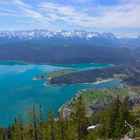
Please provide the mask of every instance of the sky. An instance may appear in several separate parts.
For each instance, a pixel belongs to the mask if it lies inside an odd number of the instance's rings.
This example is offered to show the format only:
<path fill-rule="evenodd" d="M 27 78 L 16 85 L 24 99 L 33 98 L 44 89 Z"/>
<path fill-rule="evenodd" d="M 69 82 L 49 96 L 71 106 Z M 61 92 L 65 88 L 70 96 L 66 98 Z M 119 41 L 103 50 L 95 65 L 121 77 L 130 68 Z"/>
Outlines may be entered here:
<path fill-rule="evenodd" d="M 26 30 L 37 29 L 60 30 L 83 30 L 97 32 L 110 32 L 115 34 L 118 36 L 125 36 L 134 37 L 140 34 L 140 0 L 0 0 L 0 30 Z"/>

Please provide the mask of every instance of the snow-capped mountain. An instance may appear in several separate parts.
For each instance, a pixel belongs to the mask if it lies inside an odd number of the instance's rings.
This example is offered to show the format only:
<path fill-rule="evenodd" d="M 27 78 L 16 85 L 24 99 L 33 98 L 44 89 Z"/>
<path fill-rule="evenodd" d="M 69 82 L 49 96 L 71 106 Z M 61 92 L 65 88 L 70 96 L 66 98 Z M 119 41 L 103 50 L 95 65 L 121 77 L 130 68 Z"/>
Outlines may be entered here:
<path fill-rule="evenodd" d="M 39 38 L 43 37 L 41 38 L 52 38 L 56 37 L 63 38 L 75 38 L 75 37 L 79 38 L 90 39 L 95 37 L 112 38 L 116 38 L 113 34 L 109 33 L 101 33 L 93 32 L 77 31 L 72 31 L 60 30 L 56 31 L 40 30 L 32 30 L 26 31 L 27 30 L 23 31 L 0 31 L 0 38 L 2 38 L 6 37 L 10 39 L 11 38 L 28 39 Z"/>
<path fill-rule="evenodd" d="M 72 31 L 62 30 L 53 31 L 45 30 L 24 30 L 22 31 L 0 31 L 0 44 L 10 43 L 14 42 L 30 42 L 38 44 L 41 44 L 45 46 L 50 45 L 85 45 L 104 46 L 114 47 L 117 46 L 134 46 L 132 45 L 138 46 L 140 43 L 140 37 L 134 39 L 128 38 L 117 38 L 114 34 L 110 33 L 103 33 L 93 32 L 89 32 L 78 30 L 70 30 Z"/>
<path fill-rule="evenodd" d="M 57 31 L 39 30 L 32 30 L 28 31 L 6 31 L 0 32 L 0 60 L 18 60 L 30 62 L 41 63 L 78 63 L 105 63 L 120 64 L 124 63 L 129 64 L 136 62 L 139 60 L 140 53 L 139 49 L 140 45 L 140 38 L 130 39 L 132 38 L 118 38 L 111 33 L 86 32 L 84 31 L 71 31 L 61 30 Z"/>

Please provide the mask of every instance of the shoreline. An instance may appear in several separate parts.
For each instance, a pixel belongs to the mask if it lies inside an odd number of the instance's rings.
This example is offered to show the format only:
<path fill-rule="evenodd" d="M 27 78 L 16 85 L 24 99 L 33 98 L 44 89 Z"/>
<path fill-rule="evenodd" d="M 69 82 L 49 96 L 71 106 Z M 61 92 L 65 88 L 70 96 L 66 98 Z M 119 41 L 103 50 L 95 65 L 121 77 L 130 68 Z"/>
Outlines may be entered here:
<path fill-rule="evenodd" d="M 31 79 L 36 80 L 48 79 L 49 80 L 56 77 L 62 76 L 66 74 L 71 74 L 69 73 L 77 72 L 77 70 L 69 69 L 60 69 L 62 70 L 58 70 L 54 71 L 44 74 L 36 76 Z"/>
<path fill-rule="evenodd" d="M 40 64 L 41 63 L 32 62 L 19 60 L 0 60 L 0 62 L 15 62 L 20 63 L 24 65 L 36 64 Z"/>
<path fill-rule="evenodd" d="M 103 80 L 94 82 L 89 83 L 91 82 L 87 83 L 82 83 L 68 84 L 50 84 L 47 82 L 44 83 L 44 86 L 71 86 L 79 84 L 93 84 L 94 85 L 108 82 L 115 80 L 122 81 L 120 79 L 116 79 L 111 78 Z"/>
<path fill-rule="evenodd" d="M 114 80 L 118 80 L 116 79 L 111 78 L 107 79 L 99 81 L 93 82 L 93 84 L 98 84 L 108 82 Z"/>
<path fill-rule="evenodd" d="M 33 77 L 32 80 L 35 81 L 46 79 L 50 80 L 52 78 L 46 78 L 48 77 L 43 78 L 39 78 Z"/>
<path fill-rule="evenodd" d="M 0 60 L 0 62 L 19 62 L 25 64 L 30 64 L 43 65 L 50 65 L 54 66 L 57 65 L 55 66 L 60 65 L 74 65 L 87 64 L 93 64 L 98 65 L 103 64 L 113 66 L 117 66 L 115 64 L 109 63 L 110 64 L 106 63 L 91 63 L 93 62 L 89 63 L 91 62 L 87 63 L 54 63 L 56 64 L 52 63 L 46 63 L 42 62 L 44 63 L 40 62 L 33 62 L 18 60 Z"/>

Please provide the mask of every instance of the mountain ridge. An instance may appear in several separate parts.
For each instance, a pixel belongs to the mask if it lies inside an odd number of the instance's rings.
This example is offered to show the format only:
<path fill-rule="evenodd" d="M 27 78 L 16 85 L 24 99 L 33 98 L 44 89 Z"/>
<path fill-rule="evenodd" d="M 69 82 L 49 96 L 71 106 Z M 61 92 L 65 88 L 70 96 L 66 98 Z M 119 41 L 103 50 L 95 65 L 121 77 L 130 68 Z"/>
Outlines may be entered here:
<path fill-rule="evenodd" d="M 140 42 L 140 38 L 139 36 L 135 38 L 129 38 L 123 37 L 119 38 L 114 35 L 114 34 L 107 32 L 100 33 L 96 32 L 90 32 L 79 30 L 69 30 L 71 31 L 65 30 L 43 30 L 23 30 L 19 31 L 0 31 L 0 44 L 5 44 L 11 42 L 18 42 L 25 41 L 29 42 L 34 41 L 43 42 L 50 45 L 57 44 L 65 45 L 84 44 L 89 45 L 108 46 L 112 46 L 110 47 L 119 46 L 139 46 Z"/>
<path fill-rule="evenodd" d="M 139 59 L 140 53 L 140 39 L 132 39 L 128 38 L 122 39 L 116 37 L 111 33 L 102 33 L 102 34 L 90 32 L 88 33 L 84 31 L 79 31 L 75 32 L 73 31 L 69 32 L 64 30 L 56 32 L 44 30 L 35 30 L 31 31 L 27 31 L 7 32 L 0 32 L 0 60 L 19 60 L 28 62 L 41 63 L 97 63 L 101 63 L 124 64 L 131 64 L 140 62 L 140 57 Z"/>
<path fill-rule="evenodd" d="M 112 38 L 112 39 L 114 38 L 121 39 L 119 38 L 124 39 L 139 39 L 140 37 L 140 35 L 139 35 L 136 37 L 118 37 L 112 33 L 110 32 L 96 32 L 92 31 L 76 30 L 51 30 L 39 29 L 41 30 L 37 29 L 32 29 L 34 30 L 18 30 L 10 31 L 6 30 L 8 31 L 2 31 L 1 29 L 0 34 L 0 38 L 3 37 L 25 37 L 23 38 L 32 37 L 30 36 L 35 37 L 41 35 L 41 37 L 55 37 L 57 35 L 63 35 L 60 37 L 64 36 L 62 37 L 75 37 L 75 36 L 79 37 L 84 38 L 86 37 L 87 39 L 90 38 L 97 37 Z"/>

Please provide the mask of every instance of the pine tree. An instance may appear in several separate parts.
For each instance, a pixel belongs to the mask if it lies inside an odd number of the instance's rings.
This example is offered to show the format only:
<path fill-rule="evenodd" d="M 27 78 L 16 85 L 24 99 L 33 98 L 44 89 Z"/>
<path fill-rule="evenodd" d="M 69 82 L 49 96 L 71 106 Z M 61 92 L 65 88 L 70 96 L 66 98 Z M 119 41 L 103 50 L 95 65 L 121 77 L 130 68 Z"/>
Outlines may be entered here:
<path fill-rule="evenodd" d="M 38 116 L 39 120 L 38 121 L 38 131 L 39 135 L 38 133 L 39 137 L 38 135 L 39 139 L 40 140 L 44 139 L 43 138 L 43 127 L 44 129 L 43 118 L 42 107 L 43 106 L 39 105 L 39 109 Z"/>
<path fill-rule="evenodd" d="M 51 110 L 49 110 L 48 115 L 47 124 L 46 128 L 47 126 L 47 130 L 46 134 L 47 134 L 46 138 L 49 140 L 56 140 L 56 137 L 55 128 L 56 130 L 55 126 L 56 128 L 55 123 L 54 116 Z"/>
<path fill-rule="evenodd" d="M 34 137 L 33 135 L 33 140 L 38 140 L 37 126 L 37 124 L 38 118 L 36 117 L 38 117 L 35 105 L 33 105 L 28 111 L 28 115 L 30 122 L 29 136 L 30 134 L 31 136 L 33 132 Z"/>
<path fill-rule="evenodd" d="M 118 116 L 119 108 L 121 103 L 118 97 L 117 99 L 116 99 L 110 104 L 109 109 L 108 107 L 105 115 L 105 116 L 103 128 L 103 132 L 102 130 L 103 135 L 104 135 L 108 138 L 112 138 L 112 137 L 114 134 L 115 128 L 114 127 L 116 120 L 116 119 Z"/>
<path fill-rule="evenodd" d="M 58 116 L 58 120 L 57 124 L 58 128 L 58 139 L 61 140 L 68 140 L 68 120 L 66 116 L 65 119 L 62 115 L 62 112 L 59 112 Z"/>
<path fill-rule="evenodd" d="M 115 130 L 114 135 L 116 138 L 120 138 L 121 136 L 127 132 L 126 126 L 125 125 L 125 121 L 128 120 L 129 116 L 130 116 L 128 110 L 128 98 L 125 98 L 123 102 L 122 101 L 121 105 L 119 109 L 118 116 L 115 123 Z"/>
<path fill-rule="evenodd" d="M 12 135 L 12 139 L 15 140 L 23 140 L 23 136 L 24 138 L 23 133 L 23 121 L 21 117 L 21 115 L 19 115 L 18 119 L 16 118 L 14 119 L 14 123 L 12 129 L 13 127 Z"/>
<path fill-rule="evenodd" d="M 86 113 L 86 109 L 84 104 L 83 99 L 81 95 L 79 95 L 79 96 L 76 103 L 76 110 L 74 116 L 75 123 L 76 125 L 77 131 L 78 137 L 77 135 L 78 138 L 76 139 L 80 140 L 84 139 L 87 133 L 88 119 L 87 121 Z"/>

